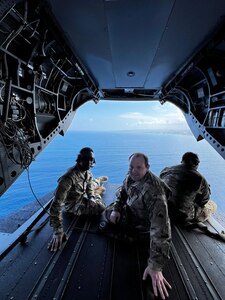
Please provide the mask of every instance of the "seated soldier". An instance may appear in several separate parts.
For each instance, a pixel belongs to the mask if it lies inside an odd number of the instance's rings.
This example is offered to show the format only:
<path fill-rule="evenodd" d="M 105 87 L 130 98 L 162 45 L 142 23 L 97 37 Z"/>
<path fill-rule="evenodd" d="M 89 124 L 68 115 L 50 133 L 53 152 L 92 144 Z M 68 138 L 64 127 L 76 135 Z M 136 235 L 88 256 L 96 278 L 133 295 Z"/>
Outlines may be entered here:
<path fill-rule="evenodd" d="M 162 272 L 164 266 L 169 258 L 169 253 L 171 238 L 170 224 L 168 215 L 167 204 L 167 196 L 170 191 L 167 185 L 149 170 L 149 164 L 148 157 L 142 153 L 134 153 L 129 158 L 129 171 L 121 186 L 118 190 L 116 196 L 116 201 L 108 206 L 103 212 L 99 228 L 103 232 L 107 232 L 110 228 L 117 231 L 120 237 L 121 231 L 130 234 L 134 233 L 134 236 L 144 236 L 147 232 L 147 242 L 149 249 L 149 258 L 145 269 L 143 275 L 144 280 L 151 276 L 154 295 L 159 296 L 163 299 L 168 296 L 168 289 L 172 289 Z"/>
<path fill-rule="evenodd" d="M 106 189 L 100 185 L 102 182 L 108 179 L 105 175 L 94 180 L 90 168 L 95 164 L 94 151 L 90 148 L 86 147 L 81 149 L 76 160 L 76 164 L 72 167 L 58 180 L 58 184 L 53 201 L 50 208 L 50 224 L 53 228 L 53 236 L 48 246 L 51 251 L 56 251 L 61 248 L 63 240 L 65 240 L 66 236 L 63 229 L 62 210 L 64 204 L 64 211 L 72 213 L 75 215 L 98 215 L 104 210 L 105 204 L 100 196 Z"/>
<path fill-rule="evenodd" d="M 190 152 L 186 152 L 182 157 L 181 164 L 169 167 L 164 168 L 160 173 L 160 177 L 170 188 L 172 192 L 172 195 L 169 199 L 168 203 L 169 213 L 171 220 L 176 223 L 183 224 L 187 224 L 190 222 L 203 222 L 207 220 L 216 209 L 216 204 L 210 200 L 210 187 L 205 178 L 197 171 L 200 161 L 197 154 Z"/>

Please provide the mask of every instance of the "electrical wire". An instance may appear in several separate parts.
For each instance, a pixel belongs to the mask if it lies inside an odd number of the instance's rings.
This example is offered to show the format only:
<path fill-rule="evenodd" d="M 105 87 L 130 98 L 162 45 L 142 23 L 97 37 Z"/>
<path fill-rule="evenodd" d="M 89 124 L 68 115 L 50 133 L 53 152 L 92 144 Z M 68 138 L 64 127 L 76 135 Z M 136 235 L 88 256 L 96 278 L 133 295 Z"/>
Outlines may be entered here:
<path fill-rule="evenodd" d="M 22 168 L 25 168 L 29 166 L 33 159 L 33 154 L 30 148 L 26 137 L 23 130 L 18 127 L 12 120 L 8 120 L 4 125 L 0 119 L 0 138 L 5 149 L 7 155 L 10 160 L 15 163 L 21 165 Z M 19 151 L 19 155 L 20 161 L 18 161 L 18 159 L 15 154 L 14 154 L 17 149 L 16 153 L 17 155 Z"/>
<path fill-rule="evenodd" d="M 35 20 L 27 24 L 26 23 L 25 29 L 27 27 L 31 27 L 31 28 L 33 32 L 32 33 L 29 37 L 30 38 L 32 38 L 35 34 L 35 33 L 39 34 L 38 33 L 37 29 L 40 23 L 40 19 L 36 19 L 38 20 Z M 30 26 L 32 25 L 30 24 L 35 24 L 36 22 L 36 25 L 34 29 Z"/>
<path fill-rule="evenodd" d="M 28 4 L 26 0 L 25 2 L 24 15 L 22 19 L 23 23 L 21 24 L 17 30 L 18 31 L 12 31 L 10 34 L 3 43 L 2 45 L 4 45 L 7 41 L 6 47 L 5 45 L 5 49 L 7 49 L 12 41 L 16 38 L 25 27 L 27 19 L 28 11 Z"/>
<path fill-rule="evenodd" d="M 76 76 L 74 77 L 75 76 L 70 76 L 68 75 L 56 64 L 55 63 L 53 60 L 53 59 L 50 58 L 50 60 L 53 66 L 59 70 L 64 76 L 67 76 L 65 77 L 72 80 L 75 79 L 79 79 L 81 78 Z"/>
<path fill-rule="evenodd" d="M 2 91 L 5 87 L 5 83 L 1 83 L 2 85 L 0 88 L 0 101 L 3 102 L 4 102 L 4 99 L 2 97 Z"/>
<path fill-rule="evenodd" d="M 27 173 L 28 183 L 31 191 L 34 197 L 40 206 L 42 207 L 43 211 L 44 211 L 49 215 L 50 215 L 49 211 L 44 207 L 43 203 L 41 203 L 41 202 L 37 197 L 34 191 L 31 183 L 30 176 L 29 167 L 26 168 Z"/>

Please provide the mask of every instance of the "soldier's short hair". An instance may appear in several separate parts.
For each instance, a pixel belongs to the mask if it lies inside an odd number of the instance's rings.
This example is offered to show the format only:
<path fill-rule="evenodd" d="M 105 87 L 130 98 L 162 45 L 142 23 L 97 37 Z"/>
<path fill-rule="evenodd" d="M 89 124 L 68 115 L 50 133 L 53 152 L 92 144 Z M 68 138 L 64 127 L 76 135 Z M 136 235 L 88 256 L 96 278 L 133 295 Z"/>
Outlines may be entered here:
<path fill-rule="evenodd" d="M 143 157 L 144 161 L 146 166 L 149 166 L 149 160 L 147 156 L 148 155 L 144 155 L 146 154 L 140 152 L 136 152 L 136 153 L 131 154 L 129 158 L 129 162 L 132 158 L 137 157 Z"/>
<path fill-rule="evenodd" d="M 199 158 L 197 154 L 192 152 L 187 152 L 183 154 L 182 158 L 182 162 L 188 165 L 191 165 L 192 164 L 197 166 L 200 162 Z"/>

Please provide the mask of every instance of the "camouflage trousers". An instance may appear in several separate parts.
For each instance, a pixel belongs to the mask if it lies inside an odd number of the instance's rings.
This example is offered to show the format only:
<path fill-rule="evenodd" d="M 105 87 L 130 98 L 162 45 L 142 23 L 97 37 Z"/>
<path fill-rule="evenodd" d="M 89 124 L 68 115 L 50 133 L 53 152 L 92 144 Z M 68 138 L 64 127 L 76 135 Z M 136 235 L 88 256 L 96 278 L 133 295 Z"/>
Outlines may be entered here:
<path fill-rule="evenodd" d="M 202 207 L 197 206 L 193 207 L 193 213 L 190 214 L 193 216 L 189 217 L 188 216 L 188 212 L 184 212 L 180 210 L 177 210 L 174 206 L 169 203 L 169 213 L 171 221 L 171 222 L 179 224 L 184 224 L 190 222 L 204 222 L 210 218 L 212 214 L 216 211 L 217 207 L 216 203 L 214 201 L 210 200 Z"/>
<path fill-rule="evenodd" d="M 98 215 L 102 213 L 102 212 L 106 207 L 106 205 L 103 200 L 100 194 L 99 193 L 99 188 L 101 188 L 101 183 L 98 179 L 94 179 L 92 183 L 94 188 L 95 193 L 94 198 L 95 196 L 95 202 L 91 201 L 84 195 L 84 197 L 75 203 L 71 211 L 71 209 L 70 208 L 69 212 L 73 212 L 74 214 L 79 216 L 82 215 Z"/>
<path fill-rule="evenodd" d="M 102 212 L 99 227 L 100 231 L 104 233 L 104 232 L 113 237 L 117 239 L 125 240 L 130 241 L 134 241 L 138 240 L 140 241 L 145 240 L 149 240 L 149 226 L 144 228 L 145 227 L 140 226 L 140 224 L 137 224 L 137 220 L 135 220 L 130 211 L 129 206 L 125 205 L 120 213 L 120 219 L 118 223 L 114 224 L 110 222 L 110 217 L 112 210 L 113 212 L 114 203 L 112 203 Z"/>
<path fill-rule="evenodd" d="M 90 201 L 90 200 L 85 197 L 83 197 L 83 199 L 78 203 L 74 205 L 72 212 L 76 215 L 80 216 L 81 215 L 98 215 L 102 213 L 106 206 L 102 199 L 95 199 L 95 202 Z"/>

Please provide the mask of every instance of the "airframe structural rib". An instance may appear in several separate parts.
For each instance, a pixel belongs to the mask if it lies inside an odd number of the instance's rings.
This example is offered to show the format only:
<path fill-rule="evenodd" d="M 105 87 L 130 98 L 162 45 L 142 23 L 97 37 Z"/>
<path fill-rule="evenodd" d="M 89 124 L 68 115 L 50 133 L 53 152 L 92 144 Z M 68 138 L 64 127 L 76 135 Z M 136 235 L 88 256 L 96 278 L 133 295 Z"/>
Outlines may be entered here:
<path fill-rule="evenodd" d="M 181 1 L 170 0 L 161 2 L 146 0 L 141 1 L 134 0 L 114 1 L 108 0 L 42 1 L 34 0 L 30 1 L 13 0 L 0 2 L 0 156 L 0 195 L 4 192 L 30 164 L 35 158 L 52 140 L 58 133 L 64 135 L 72 121 L 77 109 L 88 101 L 114 100 L 123 101 L 160 101 L 163 105 L 167 100 L 182 110 L 191 129 L 197 140 L 206 139 L 221 156 L 225 158 L 225 65 L 224 24 L 225 4 L 224 0 L 215 0 Z"/>
<path fill-rule="evenodd" d="M 4 192 L 41 151 L 46 147 L 57 134 L 64 135 L 73 119 L 76 109 L 91 98 L 95 101 L 99 98 L 99 91 L 78 60 L 61 38 L 57 30 L 52 24 L 50 29 L 44 21 L 46 17 L 38 6 L 38 1 L 30 2 L 17 1 L 19 4 L 12 5 L 14 1 L 5 1 L 1 1 L 0 32 L 0 118 L 0 195 Z"/>

